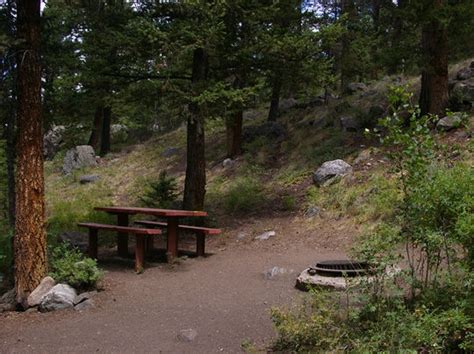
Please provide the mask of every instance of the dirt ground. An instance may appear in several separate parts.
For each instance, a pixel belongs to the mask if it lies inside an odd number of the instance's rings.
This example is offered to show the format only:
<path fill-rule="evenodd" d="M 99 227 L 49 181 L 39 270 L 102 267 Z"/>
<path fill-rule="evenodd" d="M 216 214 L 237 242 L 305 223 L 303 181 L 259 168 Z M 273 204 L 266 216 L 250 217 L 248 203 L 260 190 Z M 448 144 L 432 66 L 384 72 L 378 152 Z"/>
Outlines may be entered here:
<path fill-rule="evenodd" d="M 266 220 L 268 228 L 257 221 L 227 232 L 221 237 L 209 241 L 207 250 L 210 254 L 205 258 L 188 258 L 173 266 L 165 264 L 150 264 L 142 275 L 136 275 L 132 269 L 132 264 L 103 263 L 106 273 L 104 281 L 105 290 L 95 296 L 96 307 L 82 312 L 67 310 L 54 313 L 12 313 L 0 315 L 0 353 L 32 352 L 37 353 L 89 353 L 94 352 L 117 353 L 140 353 L 163 352 L 183 353 L 242 352 L 241 344 L 245 341 L 254 342 L 257 348 L 264 350 L 270 345 L 275 335 L 269 313 L 271 307 L 291 304 L 296 299 L 304 294 L 294 288 L 296 276 L 303 269 L 319 260 L 344 258 L 344 251 L 353 237 L 354 229 L 342 221 L 329 223 L 319 222 L 317 230 L 306 225 L 303 232 L 301 227 L 304 221 L 294 217 Z M 176 337 L 182 329 L 194 329 L 198 334 L 192 342 L 184 342 Z M 267 280 L 263 273 L 276 266 L 285 268 L 288 272 Z M 255 235 L 270 229 L 276 230 L 277 235 L 265 241 L 254 240 Z"/>

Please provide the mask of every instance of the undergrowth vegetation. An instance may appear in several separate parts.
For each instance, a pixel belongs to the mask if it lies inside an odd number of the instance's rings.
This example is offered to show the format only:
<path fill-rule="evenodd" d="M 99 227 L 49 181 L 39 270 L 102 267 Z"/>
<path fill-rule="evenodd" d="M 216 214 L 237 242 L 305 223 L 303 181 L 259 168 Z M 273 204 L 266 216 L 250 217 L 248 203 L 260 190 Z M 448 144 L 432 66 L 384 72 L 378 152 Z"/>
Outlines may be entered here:
<path fill-rule="evenodd" d="M 64 282 L 77 289 L 86 290 L 96 288 L 97 283 L 102 276 L 102 273 L 97 266 L 97 262 L 90 258 L 86 257 L 78 250 L 70 247 L 66 244 L 61 244 L 51 249 L 49 256 L 50 274 L 56 282 Z"/>
<path fill-rule="evenodd" d="M 377 132 L 392 161 L 393 171 L 392 178 L 373 177 L 370 184 L 353 185 L 348 188 L 348 181 L 321 189 L 310 188 L 307 201 L 377 222 L 359 241 L 354 248 L 355 256 L 371 265 L 373 273 L 371 280 L 340 293 L 325 291 L 313 292 L 301 307 L 293 310 L 273 309 L 272 318 L 279 335 L 275 345 L 275 350 L 325 350 L 367 352 L 447 352 L 474 351 L 474 246 L 474 175 L 472 165 L 448 159 L 450 149 L 439 144 L 430 129 L 436 116 L 420 116 L 418 108 L 411 104 L 411 95 L 401 88 L 395 88 L 390 94 L 391 114 L 380 122 L 383 133 Z M 400 265 L 404 265 L 399 273 L 387 273 Z"/>

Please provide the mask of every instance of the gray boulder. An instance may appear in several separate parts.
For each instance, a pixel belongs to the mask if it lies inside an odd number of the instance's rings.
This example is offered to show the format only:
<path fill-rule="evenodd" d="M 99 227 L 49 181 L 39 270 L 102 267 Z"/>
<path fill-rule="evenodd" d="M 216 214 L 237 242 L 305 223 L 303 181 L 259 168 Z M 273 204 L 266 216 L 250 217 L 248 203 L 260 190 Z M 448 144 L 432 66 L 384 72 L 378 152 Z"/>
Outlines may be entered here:
<path fill-rule="evenodd" d="M 335 179 L 343 177 L 348 174 L 352 173 L 352 169 L 351 165 L 340 159 L 324 162 L 321 167 L 317 169 L 313 176 L 313 180 L 316 185 L 321 186 L 328 184 L 334 181 Z"/>
<path fill-rule="evenodd" d="M 0 297 L 0 313 L 8 311 L 14 311 L 16 308 L 16 296 L 15 289 L 11 289 L 5 293 Z"/>
<path fill-rule="evenodd" d="M 473 69 L 472 71 L 471 67 L 465 67 L 458 71 L 456 77 L 457 80 L 466 80 L 470 79 L 473 75 Z"/>
<path fill-rule="evenodd" d="M 93 300 L 89 299 L 88 299 L 84 301 L 83 301 L 78 304 L 74 306 L 74 310 L 77 311 L 82 311 L 87 310 L 96 306 Z"/>
<path fill-rule="evenodd" d="M 99 180 L 100 178 L 100 176 L 98 175 L 82 175 L 84 176 L 80 176 L 79 179 L 80 184 L 86 184 L 93 183 Z"/>
<path fill-rule="evenodd" d="M 226 158 L 223 162 L 222 164 L 224 168 L 228 168 L 233 166 L 235 163 L 235 161 L 230 158 Z"/>
<path fill-rule="evenodd" d="M 354 94 L 358 92 L 362 92 L 367 90 L 367 86 L 363 83 L 357 82 L 352 82 L 354 83 L 349 83 L 346 88 L 346 91 L 351 94 Z"/>
<path fill-rule="evenodd" d="M 97 164 L 96 156 L 93 147 L 88 145 L 81 145 L 67 151 L 64 159 L 63 168 L 63 172 L 65 175 L 70 174 L 73 170 L 82 168 L 87 167 L 96 166 Z"/>
<path fill-rule="evenodd" d="M 84 292 L 80 294 L 76 297 L 74 301 L 74 305 L 77 305 L 87 300 L 89 300 L 96 295 L 97 295 L 97 291 L 93 290 L 95 291 L 85 292 Z"/>
<path fill-rule="evenodd" d="M 65 126 L 61 125 L 58 126 L 54 126 L 44 135 L 43 140 L 43 153 L 46 160 L 52 160 L 58 151 L 63 140 L 63 135 L 65 130 Z"/>
<path fill-rule="evenodd" d="M 48 293 L 44 295 L 39 306 L 39 310 L 42 312 L 47 312 L 65 309 L 74 307 L 74 301 L 77 295 L 75 290 L 67 284 L 56 284 Z"/>
<path fill-rule="evenodd" d="M 455 103 L 460 104 L 467 105 L 471 107 L 474 105 L 474 78 L 463 81 L 459 81 L 454 84 L 450 94 L 451 101 Z"/>
<path fill-rule="evenodd" d="M 447 116 L 444 117 L 437 122 L 436 127 L 438 130 L 445 131 L 449 131 L 453 129 L 458 128 L 462 123 L 462 114 L 460 113 L 454 113 L 454 114 Z"/>
<path fill-rule="evenodd" d="M 41 302 L 42 298 L 54 287 L 56 283 L 54 279 L 52 277 L 48 276 L 44 278 L 43 279 L 33 292 L 28 296 L 27 300 L 27 304 L 29 307 L 33 307 L 38 306 Z"/>

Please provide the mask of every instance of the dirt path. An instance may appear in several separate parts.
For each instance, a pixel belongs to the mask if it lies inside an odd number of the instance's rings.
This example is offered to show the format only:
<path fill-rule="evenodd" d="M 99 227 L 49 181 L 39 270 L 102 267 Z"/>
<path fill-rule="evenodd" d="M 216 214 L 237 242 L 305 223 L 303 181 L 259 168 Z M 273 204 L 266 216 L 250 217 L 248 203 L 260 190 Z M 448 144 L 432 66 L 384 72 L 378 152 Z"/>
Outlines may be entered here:
<path fill-rule="evenodd" d="M 0 353 L 31 352 L 39 353 L 66 352 L 90 353 L 95 352 L 147 353 L 156 352 L 240 352 L 243 340 L 251 340 L 262 348 L 269 344 L 274 334 L 268 310 L 275 305 L 289 304 L 295 296 L 300 296 L 300 292 L 294 289 L 295 276 L 299 271 L 318 260 L 344 256 L 341 252 L 322 248 L 311 242 L 294 242 L 283 247 L 276 236 L 274 241 L 252 241 L 240 243 L 211 242 L 210 251 L 216 253 L 204 259 L 189 259 L 172 268 L 166 265 L 149 267 L 143 275 L 136 275 L 129 269 L 122 267 L 109 267 L 106 276 L 106 290 L 96 296 L 97 307 L 83 312 L 66 311 L 45 314 L 35 313 L 0 315 Z M 264 278 L 264 272 L 275 266 L 283 267 L 295 273 L 281 275 L 271 280 Z M 178 331 L 190 328 L 195 329 L 199 335 L 191 342 L 182 342 L 177 339 Z"/>

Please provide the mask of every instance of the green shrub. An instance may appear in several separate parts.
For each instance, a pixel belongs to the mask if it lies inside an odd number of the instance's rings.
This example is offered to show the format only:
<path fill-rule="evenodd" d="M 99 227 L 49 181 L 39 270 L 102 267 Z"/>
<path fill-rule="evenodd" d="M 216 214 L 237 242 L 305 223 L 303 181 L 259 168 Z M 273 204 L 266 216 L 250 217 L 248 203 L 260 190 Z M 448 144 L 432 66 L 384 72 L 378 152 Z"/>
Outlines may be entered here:
<path fill-rule="evenodd" d="M 143 204 L 148 207 L 163 208 L 170 208 L 176 200 L 178 196 L 177 189 L 177 182 L 175 177 L 168 177 L 167 172 L 164 170 L 160 172 L 159 177 L 157 181 L 150 181 L 146 186 L 144 195 L 140 198 Z"/>
<path fill-rule="evenodd" d="M 224 205 L 227 212 L 248 212 L 254 210 L 265 201 L 265 196 L 263 191 L 263 187 L 260 181 L 254 178 L 248 177 L 239 177 L 230 185 L 224 198 Z"/>
<path fill-rule="evenodd" d="M 63 244 L 53 248 L 50 253 L 50 275 L 58 282 L 64 282 L 77 289 L 92 289 L 96 287 L 98 280 L 102 277 L 102 273 L 99 269 L 95 260 L 84 256 L 79 250 L 71 248 Z"/>

